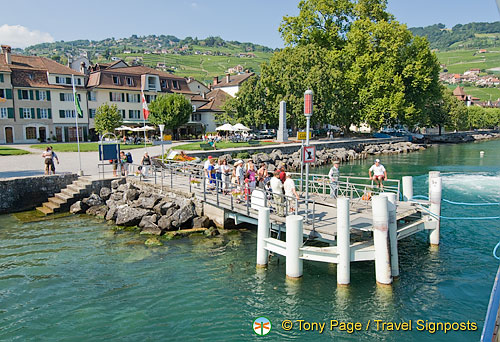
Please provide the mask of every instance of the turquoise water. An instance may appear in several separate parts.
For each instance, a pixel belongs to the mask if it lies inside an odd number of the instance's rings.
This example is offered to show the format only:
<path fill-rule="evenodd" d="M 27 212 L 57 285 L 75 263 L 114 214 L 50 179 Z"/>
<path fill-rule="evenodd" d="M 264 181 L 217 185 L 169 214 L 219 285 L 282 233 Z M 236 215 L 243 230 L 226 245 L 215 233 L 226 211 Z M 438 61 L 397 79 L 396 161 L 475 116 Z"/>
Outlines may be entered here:
<path fill-rule="evenodd" d="M 274 257 L 267 270 L 255 270 L 256 233 L 251 229 L 240 234 L 213 239 L 193 238 L 166 242 L 164 247 L 148 248 L 142 244 L 146 238 L 133 233 L 113 232 L 110 226 L 98 220 L 81 217 L 69 217 L 47 222 L 22 224 L 10 216 L 0 216 L 0 341 L 217 341 L 290 340 L 311 341 L 331 340 L 348 341 L 473 341 L 479 338 L 498 262 L 490 253 L 500 237 L 499 221 L 442 221 L 441 247 L 437 250 L 429 249 L 426 234 L 420 233 L 399 243 L 401 276 L 390 289 L 376 287 L 373 262 L 356 263 L 351 266 L 351 287 L 336 288 L 336 266 L 304 261 L 304 278 L 298 282 L 285 281 L 285 259 Z M 391 179 L 413 174 L 416 194 L 427 194 L 426 174 L 430 169 L 443 171 L 444 198 L 468 202 L 500 201 L 500 140 L 477 144 L 440 146 L 419 153 L 381 157 Z M 371 319 L 371 329 L 352 333 L 326 330 L 322 333 L 298 331 L 297 323 L 292 331 L 284 331 L 280 325 L 284 319 L 328 322 L 332 319 L 363 323 L 363 329 Z M 471 321 L 478 323 L 478 330 L 471 332 L 431 333 L 416 331 L 416 319 L 438 322 Z M 443 216 L 499 216 L 499 207 L 464 208 L 443 204 Z M 377 332 L 373 325 L 373 319 L 398 322 L 413 320 L 413 332 Z M 273 324 L 271 332 L 265 337 L 256 336 L 252 329 L 253 319 L 265 315 Z M 364 175 L 372 161 L 341 166 L 342 174 Z M 479 150 L 485 150 L 485 159 L 479 159 Z"/>

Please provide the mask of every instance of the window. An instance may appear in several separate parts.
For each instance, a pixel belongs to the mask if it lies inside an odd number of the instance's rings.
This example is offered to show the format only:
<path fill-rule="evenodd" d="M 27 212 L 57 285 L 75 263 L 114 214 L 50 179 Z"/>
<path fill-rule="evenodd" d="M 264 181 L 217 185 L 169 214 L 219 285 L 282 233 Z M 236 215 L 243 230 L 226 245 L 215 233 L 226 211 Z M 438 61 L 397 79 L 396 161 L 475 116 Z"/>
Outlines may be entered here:
<path fill-rule="evenodd" d="M 40 118 L 43 119 L 48 119 L 48 109 L 46 108 L 40 108 Z"/>
<path fill-rule="evenodd" d="M 140 119 L 140 110 L 129 110 L 129 118 L 132 119 Z"/>
<path fill-rule="evenodd" d="M 96 114 L 96 109 L 89 109 L 89 118 L 94 118 Z"/>
<path fill-rule="evenodd" d="M 174 90 L 175 89 L 179 89 L 179 82 L 177 80 L 173 80 L 172 82 Z"/>
<path fill-rule="evenodd" d="M 77 85 L 81 85 L 81 79 L 79 78 L 77 78 Z"/>
<path fill-rule="evenodd" d="M 32 139 L 36 139 L 36 128 L 34 127 L 26 127 L 26 139 L 28 140 Z"/>
<path fill-rule="evenodd" d="M 138 94 L 128 94 L 128 102 L 135 103 L 139 103 L 140 101 L 140 95 Z"/>
<path fill-rule="evenodd" d="M 110 95 L 110 101 L 115 102 L 123 102 L 123 94 L 121 93 L 115 92 L 111 92 Z"/>
<path fill-rule="evenodd" d="M 37 98 L 41 101 L 46 101 L 47 99 L 47 95 L 46 91 L 39 91 L 39 98 Z"/>
<path fill-rule="evenodd" d="M 112 76 L 113 84 L 118 85 L 120 84 L 119 79 L 119 77 L 117 76 Z"/>
<path fill-rule="evenodd" d="M 199 113 L 195 113 L 191 115 L 191 121 L 201 121 L 201 114 Z"/>
<path fill-rule="evenodd" d="M 24 100 L 32 100 L 32 96 L 29 95 L 31 95 L 29 90 L 18 90 L 19 99 Z"/>
<path fill-rule="evenodd" d="M 70 77 L 66 77 L 56 76 L 56 83 L 59 84 L 72 84 L 71 79 Z"/>
<path fill-rule="evenodd" d="M 88 94 L 89 98 L 89 101 L 96 101 L 96 92 L 94 91 L 92 91 L 88 93 L 89 95 Z"/>
<path fill-rule="evenodd" d="M 23 119 L 31 119 L 32 117 L 31 112 L 31 108 L 22 108 L 22 115 Z"/>
<path fill-rule="evenodd" d="M 73 110 L 64 110 L 64 117 L 67 118 L 75 118 L 75 111 Z"/>
<path fill-rule="evenodd" d="M 151 90 L 154 91 L 156 90 L 156 79 L 152 77 L 149 77 L 148 80 L 148 88 L 151 92 Z"/>
<path fill-rule="evenodd" d="M 155 100 L 156 99 L 156 95 L 145 95 L 146 102 L 149 103 Z"/>
<path fill-rule="evenodd" d="M 127 84 L 128 86 L 132 86 L 134 85 L 133 83 L 133 79 L 131 77 L 127 77 Z"/>
<path fill-rule="evenodd" d="M 4 89 L 0 89 L 0 98 L 6 98 L 6 97 Z"/>
<path fill-rule="evenodd" d="M 60 93 L 60 99 L 61 101 L 72 102 L 74 101 L 74 98 L 73 93 Z"/>
<path fill-rule="evenodd" d="M 8 118 L 8 113 L 7 108 L 0 108 L 0 119 L 4 119 Z"/>
<path fill-rule="evenodd" d="M 159 82 L 161 83 L 161 88 L 167 88 L 167 80 L 163 79 Z"/>
<path fill-rule="evenodd" d="M 0 74 L 0 82 L 4 82 L 4 75 L 2 74 Z"/>
<path fill-rule="evenodd" d="M 119 112 L 123 119 L 124 117 L 125 119 L 125 115 L 126 111 L 124 110 L 119 110 Z"/>

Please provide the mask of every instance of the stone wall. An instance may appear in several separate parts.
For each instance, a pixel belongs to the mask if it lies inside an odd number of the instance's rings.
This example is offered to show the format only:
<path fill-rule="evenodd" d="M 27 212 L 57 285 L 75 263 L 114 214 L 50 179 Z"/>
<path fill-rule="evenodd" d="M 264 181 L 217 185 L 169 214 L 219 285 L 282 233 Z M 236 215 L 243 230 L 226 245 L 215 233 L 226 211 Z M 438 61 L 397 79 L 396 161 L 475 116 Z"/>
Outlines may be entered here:
<path fill-rule="evenodd" d="M 71 173 L 46 176 L 39 176 L 12 178 L 0 180 L 0 214 L 24 211 L 33 209 L 46 201 L 56 193 L 60 192 L 64 188 L 78 178 L 77 174 Z"/>

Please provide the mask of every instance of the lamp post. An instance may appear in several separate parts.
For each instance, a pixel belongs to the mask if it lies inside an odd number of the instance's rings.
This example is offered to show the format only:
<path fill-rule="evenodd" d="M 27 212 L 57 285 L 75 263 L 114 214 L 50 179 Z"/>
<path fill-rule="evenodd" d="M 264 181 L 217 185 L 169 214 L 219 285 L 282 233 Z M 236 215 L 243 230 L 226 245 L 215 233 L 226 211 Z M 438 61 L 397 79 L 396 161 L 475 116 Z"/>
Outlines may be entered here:
<path fill-rule="evenodd" d="M 312 115 L 313 111 L 313 90 L 306 90 L 304 97 L 304 115 L 306 118 L 306 147 L 310 146 L 309 145 L 310 125 L 310 119 Z M 308 218 L 308 211 L 309 189 L 309 163 L 306 163 L 306 180 L 305 184 L 306 188 L 305 201 L 306 199 L 306 215 Z"/>
<path fill-rule="evenodd" d="M 164 124 L 159 124 L 160 134 L 160 138 L 162 149 L 162 161 L 164 164 L 164 144 L 163 144 L 164 142 L 163 133 L 165 126 Z"/>

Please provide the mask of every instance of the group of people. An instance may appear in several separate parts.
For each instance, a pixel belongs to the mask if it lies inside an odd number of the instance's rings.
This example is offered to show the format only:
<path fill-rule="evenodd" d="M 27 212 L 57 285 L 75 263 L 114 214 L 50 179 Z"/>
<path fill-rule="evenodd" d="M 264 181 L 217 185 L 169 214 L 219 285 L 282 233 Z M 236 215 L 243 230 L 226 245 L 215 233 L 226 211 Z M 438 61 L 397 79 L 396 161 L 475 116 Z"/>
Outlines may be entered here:
<path fill-rule="evenodd" d="M 45 171 L 45 175 L 55 174 L 55 166 L 54 159 L 59 165 L 59 160 L 57 155 L 54 151 L 52 146 L 48 146 L 42 155 L 42 158 L 44 158 Z"/>
<path fill-rule="evenodd" d="M 233 167 L 229 166 L 226 159 L 217 159 L 209 156 L 204 165 L 203 171 L 206 178 L 206 185 L 208 190 L 216 190 L 224 194 L 232 193 L 237 195 L 237 202 L 245 201 L 249 199 L 253 191 L 258 188 L 267 192 L 272 193 L 272 198 L 275 204 L 275 210 L 278 215 L 284 216 L 284 208 L 287 204 L 292 213 L 295 209 L 294 201 L 299 200 L 299 196 L 296 190 L 294 182 L 290 173 L 285 171 L 285 165 L 281 164 L 273 173 L 269 173 L 266 163 L 262 163 L 257 167 L 251 158 L 245 163 L 242 159 L 235 162 Z"/>
<path fill-rule="evenodd" d="M 118 165 L 120 168 L 120 172 L 122 177 L 127 177 L 129 173 L 129 165 L 133 163 L 132 153 L 128 152 L 126 154 L 124 151 L 120 151 L 119 158 L 120 159 L 110 160 L 110 163 L 113 164 L 113 176 L 117 176 Z M 149 175 L 149 173 L 152 163 L 151 157 L 149 156 L 148 152 L 145 152 L 140 162 L 140 166 L 138 167 L 138 171 L 142 173 L 143 177 L 147 178 Z"/>

